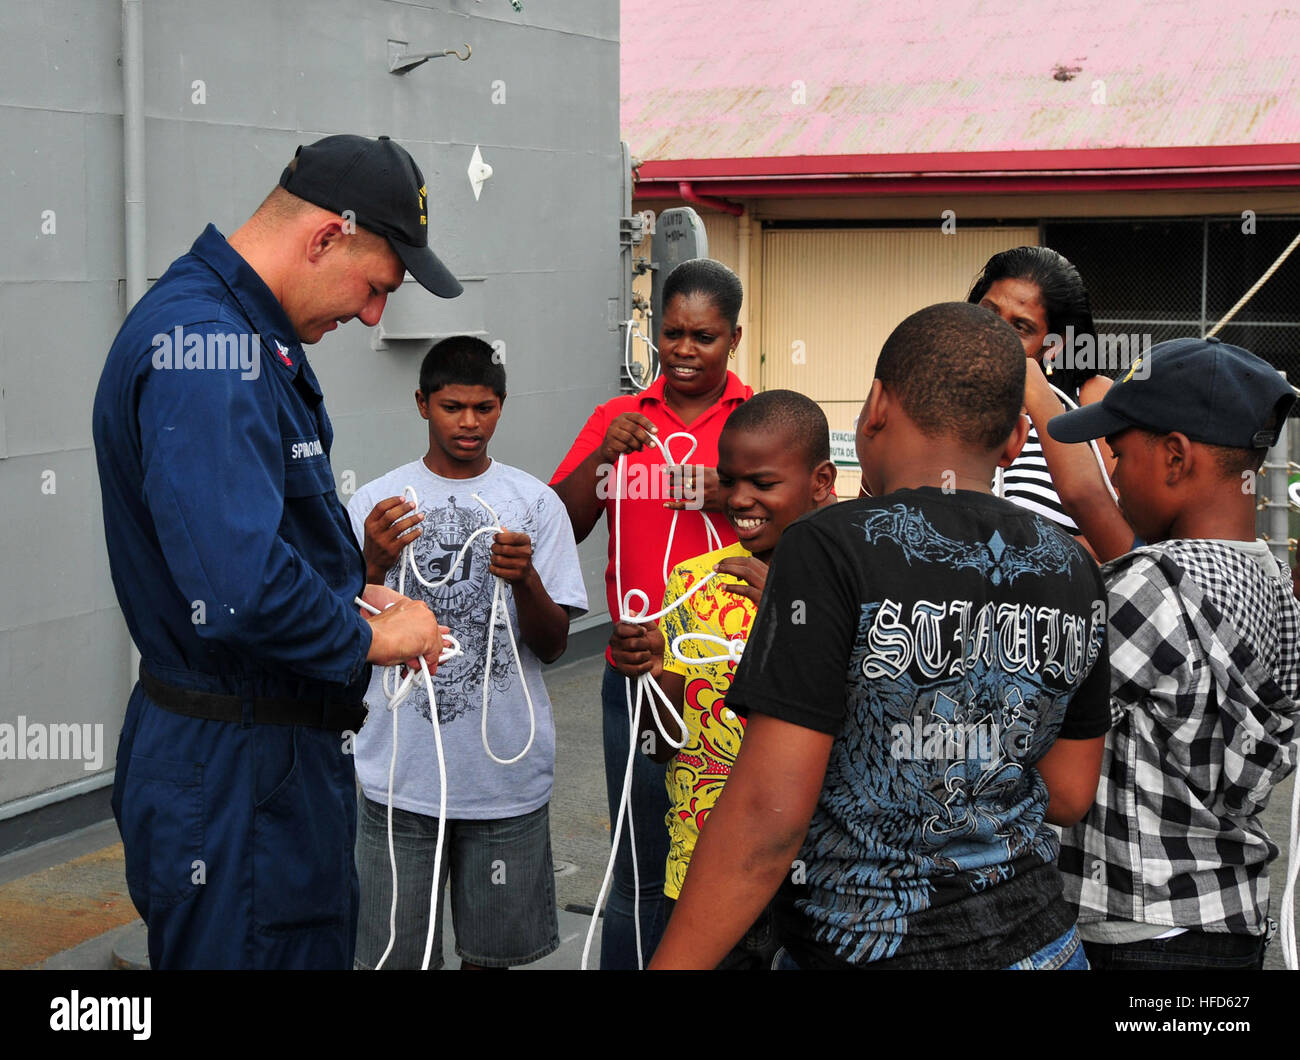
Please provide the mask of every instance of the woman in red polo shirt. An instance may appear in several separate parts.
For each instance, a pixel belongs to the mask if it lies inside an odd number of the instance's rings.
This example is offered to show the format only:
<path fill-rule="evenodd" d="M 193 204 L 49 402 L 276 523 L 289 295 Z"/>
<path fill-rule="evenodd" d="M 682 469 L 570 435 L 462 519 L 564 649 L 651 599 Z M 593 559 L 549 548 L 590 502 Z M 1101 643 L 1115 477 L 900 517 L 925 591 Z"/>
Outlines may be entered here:
<path fill-rule="evenodd" d="M 665 280 L 659 354 L 661 376 L 642 393 L 617 397 L 596 408 L 550 481 L 568 510 L 578 541 L 585 539 L 604 513 L 610 530 L 606 586 L 610 617 L 617 621 L 615 554 L 620 547 L 622 591 L 641 589 L 655 612 L 661 607 L 666 569 L 715 548 L 703 522 L 707 519 L 724 547 L 737 539 L 721 511 L 716 470 L 718 437 L 729 413 L 754 392 L 727 368 L 742 337 L 737 322 L 743 296 L 741 282 L 729 268 L 711 259 L 694 259 L 678 265 Z M 631 795 L 639 878 L 641 942 L 646 960 L 654 952 L 664 928 L 663 886 L 668 845 L 665 767 L 637 754 Z M 626 831 L 621 841 L 602 932 L 601 969 L 637 967 L 631 859 Z M 606 780 L 611 822 L 618 812 L 630 739 L 623 677 L 610 665 L 608 652 L 602 691 Z M 668 445 L 672 462 L 691 465 L 684 475 L 703 495 L 703 511 L 681 511 L 673 530 L 671 552 L 664 562 L 674 510 L 683 506 L 665 496 L 662 453 L 650 440 L 652 433 L 661 438 L 683 431 L 697 439 L 693 453 L 684 438 Z M 621 503 L 621 543 L 614 540 L 614 466 L 621 454 L 627 454 L 625 495 Z"/>

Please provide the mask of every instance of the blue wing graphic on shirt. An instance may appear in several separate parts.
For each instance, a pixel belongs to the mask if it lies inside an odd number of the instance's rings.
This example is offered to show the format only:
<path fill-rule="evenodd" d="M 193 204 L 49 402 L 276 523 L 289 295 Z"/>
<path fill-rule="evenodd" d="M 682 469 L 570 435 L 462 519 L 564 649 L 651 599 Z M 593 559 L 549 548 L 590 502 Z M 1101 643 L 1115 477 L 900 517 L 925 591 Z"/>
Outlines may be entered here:
<path fill-rule="evenodd" d="M 833 745 L 822 794 L 804 843 L 809 895 L 798 904 L 815 909 L 816 938 L 833 947 L 840 958 L 859 964 L 894 956 L 906 935 L 908 916 L 935 904 L 937 878 L 949 892 L 976 893 L 1012 875 L 1011 863 L 1031 855 L 1048 862 L 1056 857 L 1054 842 L 1041 825 L 1047 797 L 1040 775 L 1025 764 L 1041 757 L 1059 732 L 1065 701 L 1061 692 L 1046 688 L 1037 674 L 1009 672 L 980 660 L 960 673 L 920 682 L 908 671 L 889 681 L 865 677 L 867 633 L 881 604 L 864 604 L 849 669 L 849 705 L 843 730 Z M 982 732 L 978 753 L 928 756 L 933 747 L 911 740 L 911 735 L 950 731 L 959 726 L 968 733 Z M 903 726 L 910 736 L 904 745 L 893 734 Z"/>
<path fill-rule="evenodd" d="M 871 510 L 865 515 L 861 527 L 868 543 L 891 541 L 899 547 L 910 565 L 913 561 L 949 565 L 957 569 L 972 569 L 998 586 L 1004 580 L 1009 584 L 1023 573 L 1065 573 L 1070 569 L 1072 556 L 1065 538 L 1038 519 L 1030 520 L 1038 538 L 1029 546 L 1008 546 L 996 530 L 986 543 L 954 540 L 939 533 L 921 511 L 902 502 L 887 507 Z"/>

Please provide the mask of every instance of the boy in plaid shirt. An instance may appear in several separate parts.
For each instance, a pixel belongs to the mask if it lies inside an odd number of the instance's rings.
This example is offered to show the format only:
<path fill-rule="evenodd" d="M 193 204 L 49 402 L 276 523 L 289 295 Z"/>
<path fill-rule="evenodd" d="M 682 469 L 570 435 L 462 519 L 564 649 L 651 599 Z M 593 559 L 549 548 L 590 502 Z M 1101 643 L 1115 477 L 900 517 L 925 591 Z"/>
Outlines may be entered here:
<path fill-rule="evenodd" d="M 1296 397 L 1281 375 L 1254 354 L 1212 339 L 1177 339 L 1152 348 L 1149 374 L 1117 384 L 1100 403 L 1053 418 L 1047 430 L 1060 443 L 1106 438 L 1119 461 L 1112 476 L 1124 516 L 1146 543 L 1101 568 L 1109 596 L 1112 730 L 1107 739 L 1096 803 L 1085 819 L 1063 833 L 1060 862 L 1090 964 L 1096 969 L 1261 968 L 1268 931 L 1268 865 L 1279 852 L 1258 819 L 1273 788 L 1296 767 L 1295 727 L 1300 689 L 1300 610 L 1286 573 L 1255 533 L 1254 477 Z"/>

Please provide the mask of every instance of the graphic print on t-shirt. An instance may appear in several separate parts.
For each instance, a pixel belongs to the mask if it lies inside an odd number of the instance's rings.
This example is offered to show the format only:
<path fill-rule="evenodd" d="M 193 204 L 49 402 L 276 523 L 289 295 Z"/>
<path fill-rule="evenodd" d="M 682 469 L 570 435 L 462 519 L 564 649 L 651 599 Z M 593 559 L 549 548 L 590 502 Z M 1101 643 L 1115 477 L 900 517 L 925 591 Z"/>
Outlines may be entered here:
<path fill-rule="evenodd" d="M 803 850 L 810 855 L 807 881 L 819 905 L 817 938 L 832 945 L 841 958 L 857 963 L 891 957 L 903 942 L 908 916 L 987 889 L 1014 876 L 1016 867 L 1043 864 L 1056 858 L 1055 842 L 1041 826 L 1048 795 L 1040 774 L 1026 766 L 1044 755 L 1060 731 L 1066 691 L 1077 685 L 1100 652 L 1105 623 L 1097 617 L 1030 602 L 977 600 L 938 592 L 934 568 L 973 572 L 993 586 L 1010 586 L 1023 575 L 1066 575 L 1072 558 L 1064 538 L 1034 519 L 1032 540 L 1012 547 L 996 529 L 985 540 L 956 541 L 937 531 L 921 510 L 901 504 L 868 512 L 858 525 L 869 545 L 892 544 L 918 576 L 919 594 L 901 600 L 891 595 L 862 604 L 849 665 L 849 699 L 860 705 L 849 713 L 831 758 L 821 811 L 814 816 Z M 868 813 L 877 857 L 866 863 L 838 858 L 844 823 L 860 819 Z M 832 925 L 853 921 L 867 930 L 842 930 Z"/>
<path fill-rule="evenodd" d="M 724 702 L 737 664 L 728 660 L 709 662 L 692 661 L 720 655 L 719 646 L 709 641 L 686 639 L 679 644 L 680 655 L 669 648 L 682 635 L 703 634 L 729 641 L 746 639 L 756 608 L 750 599 L 722 588 L 730 579 L 725 576 L 713 578 L 692 596 L 687 594 L 724 558 L 749 556 L 749 552 L 739 543 L 696 557 L 679 565 L 668 578 L 663 601 L 666 607 L 686 597 L 662 618 L 661 629 L 667 648 L 663 669 L 684 677 L 683 716 L 688 728 L 688 740 L 668 765 L 666 780 L 671 804 L 667 820 L 670 844 L 666 867 L 665 894 L 678 898 L 698 835 L 732 770 L 744 731 L 744 722 Z"/>
<path fill-rule="evenodd" d="M 456 557 L 474 531 L 491 524 L 489 515 L 473 498 L 450 495 L 445 506 L 428 509 L 419 535 L 411 545 L 420 574 L 428 581 L 438 582 L 452 572 L 448 583 L 435 589 L 422 585 L 407 572 L 407 596 L 426 602 L 442 624 L 448 626 L 462 647 L 462 654 L 439 665 L 435 682 L 440 724 L 446 724 L 468 712 L 481 710 L 483 666 L 487 650 L 487 632 L 495 581 L 489 569 L 493 534 L 479 535 L 457 564 Z M 502 616 L 511 601 L 508 587 L 503 593 L 493 636 L 491 686 L 497 692 L 509 688 L 514 665 Z M 497 511 L 504 525 L 536 537 L 535 511 L 518 511 L 514 505 L 505 505 Z M 409 701 L 426 721 L 431 716 L 423 681 L 414 682 Z M 398 569 L 394 567 L 387 576 L 388 587 L 396 589 Z M 512 625 L 517 622 L 510 608 Z"/>
<path fill-rule="evenodd" d="M 554 770 L 555 728 L 539 661 L 520 633 L 512 586 L 502 590 L 519 650 L 519 662 L 511 653 L 500 608 L 494 631 L 486 742 L 499 757 L 514 757 L 535 737 L 522 759 L 507 768 L 491 760 L 485 747 L 482 715 L 484 655 L 494 582 L 489 567 L 496 522 L 475 496 L 492 506 L 505 530 L 526 532 L 532 542 L 534 571 L 552 601 L 576 617 L 586 609 L 586 596 L 571 523 L 556 494 L 527 473 L 494 460 L 480 477 L 450 480 L 433 474 L 421 460 L 413 460 L 362 486 L 349 501 L 348 513 L 358 545 L 364 546 L 367 520 L 378 503 L 414 489 L 422 518 L 411 548 L 422 577 L 432 582 L 449 575 L 447 586 L 431 591 L 406 571 L 406 595 L 429 604 L 465 647 L 465 654 L 440 665 L 433 678 L 447 777 L 446 812 L 449 818 L 484 820 L 519 816 L 537 809 L 549 799 Z M 409 696 L 395 712 L 387 710 L 383 668 L 375 667 L 365 698 L 370 713 L 355 742 L 356 773 L 367 798 L 385 805 L 390 795 L 395 808 L 432 817 L 441 812 L 442 781 L 423 679 L 416 679 Z M 457 558 L 465 540 L 481 529 L 466 557 Z M 396 572 L 389 572 L 385 583 L 394 588 Z"/>
<path fill-rule="evenodd" d="M 920 511 L 902 504 L 868 513 L 862 526 L 867 544 L 874 544 L 883 540 L 896 540 L 910 566 L 915 561 L 929 564 L 946 563 L 958 569 L 969 568 L 986 577 L 995 587 L 1005 581 L 1009 584 L 1023 573 L 1062 574 L 1069 570 L 1070 556 L 1064 541 L 1058 535 L 1039 533 L 1036 543 L 1026 548 L 1009 549 L 996 529 L 986 542 L 957 541 L 940 534 Z"/>

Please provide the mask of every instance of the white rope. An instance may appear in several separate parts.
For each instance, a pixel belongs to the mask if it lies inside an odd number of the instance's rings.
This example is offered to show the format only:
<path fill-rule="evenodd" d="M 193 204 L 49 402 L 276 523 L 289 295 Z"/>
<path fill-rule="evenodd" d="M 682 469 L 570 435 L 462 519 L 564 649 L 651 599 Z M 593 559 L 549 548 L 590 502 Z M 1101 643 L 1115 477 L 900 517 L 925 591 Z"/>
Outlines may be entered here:
<path fill-rule="evenodd" d="M 487 755 L 498 765 L 511 765 L 522 759 L 531 748 L 536 734 L 535 707 L 525 677 L 516 641 L 509 619 L 508 605 L 504 604 L 505 579 L 496 575 L 488 628 L 488 641 L 484 665 L 481 731 L 482 744 Z M 503 619 L 529 712 L 530 732 L 524 748 L 509 760 L 498 757 L 491 749 L 487 735 L 493 638 L 498 612 Z M 494 509 L 475 492 L 471 495 L 491 516 L 494 525 L 481 527 L 471 533 L 457 554 L 444 577 L 435 582 L 425 579 L 418 570 L 410 544 L 403 549 L 399 579 L 399 592 L 404 595 L 404 577 L 407 564 L 416 578 L 426 588 L 437 589 L 446 585 L 460 565 L 466 552 L 475 539 L 485 534 L 495 534 L 504 530 Z M 413 488 L 408 486 L 404 491 L 418 508 L 418 499 Z"/>
<path fill-rule="evenodd" d="M 482 745 L 491 760 L 500 765 L 510 765 L 519 761 L 527 754 L 534 742 L 536 730 L 535 709 L 509 618 L 508 608 L 504 601 L 504 593 L 507 587 L 504 578 L 496 576 L 491 610 L 489 620 L 484 670 L 481 728 Z M 500 758 L 492 751 L 487 735 L 493 640 L 499 604 L 515 664 L 518 670 L 529 713 L 530 732 L 525 745 L 514 757 L 507 759 Z M 477 494 L 472 497 L 487 510 L 500 530 L 505 531 L 497 515 L 490 505 Z"/>
<path fill-rule="evenodd" d="M 393 797 L 395 770 L 398 752 L 398 707 L 410 693 L 415 671 L 410 671 L 400 685 L 391 688 L 389 676 L 396 678 L 397 666 L 385 668 L 382 679 L 384 690 L 388 697 L 387 708 L 393 717 L 393 733 L 387 796 L 387 841 L 390 860 L 392 891 L 389 940 L 375 970 L 382 970 L 395 945 L 398 881 L 393 832 Z M 427 665 L 422 657 L 419 662 L 429 700 L 440 781 L 440 802 L 435 851 L 433 894 L 431 900 L 430 923 L 423 966 L 427 970 L 436 924 L 436 899 L 438 892 L 446 810 L 446 771 L 435 697 Z M 439 664 L 462 653 L 459 643 L 449 635 L 442 639 L 452 644 L 439 655 Z M 358 597 L 355 602 L 375 614 L 382 613 Z M 399 584 L 404 580 L 399 573 Z"/>
<path fill-rule="evenodd" d="M 1286 968 L 1290 970 L 1300 970 L 1300 961 L 1297 954 L 1297 941 L 1295 921 L 1295 898 L 1298 878 L 1300 874 L 1300 860 L 1296 857 L 1300 849 L 1300 773 L 1293 776 L 1293 793 L 1291 806 L 1287 869 L 1285 877 L 1285 885 L 1281 901 L 1280 943 Z"/>
<path fill-rule="evenodd" d="M 684 468 L 698 446 L 698 440 L 687 432 L 676 432 L 667 436 L 662 442 L 656 437 L 651 438 L 663 455 L 665 465 Z M 680 510 L 674 508 L 663 559 L 662 574 L 665 584 L 669 576 L 669 563 L 678 517 Z M 721 548 L 721 539 L 711 521 L 701 508 L 700 510 L 705 522 L 706 543 L 710 551 Z M 671 453 L 671 443 L 678 438 L 686 438 L 691 445 L 679 459 L 674 459 Z M 699 487 L 698 480 L 692 478 L 693 492 L 698 491 Z"/>
<path fill-rule="evenodd" d="M 658 349 L 647 334 L 642 333 L 636 320 L 633 318 L 619 323 L 625 330 L 625 347 L 624 354 L 625 370 L 629 380 L 636 389 L 642 391 L 652 385 L 658 375 Z M 631 353 L 631 346 L 634 333 L 644 342 L 649 351 L 647 378 L 643 385 L 633 371 L 633 363 Z M 650 326 L 651 314 L 647 312 L 647 327 L 651 330 Z"/>
<path fill-rule="evenodd" d="M 1237 313 L 1271 277 L 1290 255 L 1300 244 L 1300 233 L 1295 238 L 1266 271 L 1211 330 L 1206 334 L 1206 338 L 1216 336 L 1220 329 L 1233 319 Z"/>
<path fill-rule="evenodd" d="M 1118 503 L 1118 495 L 1110 479 L 1109 473 L 1096 439 L 1090 439 L 1088 443 L 1093 453 L 1102 474 L 1103 481 L 1113 501 Z M 1064 392 L 1049 382 L 1049 385 L 1057 396 L 1061 399 L 1066 410 L 1077 410 L 1080 406 Z"/>
<path fill-rule="evenodd" d="M 689 729 L 684 719 L 648 671 L 638 676 L 634 695 L 632 679 L 625 676 L 625 691 L 630 733 L 628 758 L 609 860 L 593 912 L 582 954 L 581 969 L 587 970 L 595 931 L 613 875 L 624 819 L 627 819 L 633 874 L 635 936 L 639 969 L 644 967 L 639 914 L 639 868 L 636 855 L 630 793 L 639 733 L 636 722 L 642 702 L 650 706 L 651 719 L 668 746 L 680 750 L 689 740 Z M 619 621 L 637 624 L 655 621 L 684 603 L 707 583 L 716 572 L 710 571 L 671 605 L 649 614 L 651 604 L 647 593 L 635 587 L 623 592 L 621 554 L 621 507 L 626 481 L 626 453 L 621 453 L 615 467 L 614 524 L 616 601 L 620 609 Z M 686 438 L 692 443 L 682 459 L 688 459 L 698 445 L 698 440 L 688 432 L 675 432 L 661 440 L 655 435 L 651 439 L 668 465 L 674 464 L 669 447 L 676 438 Z M 681 733 L 680 742 L 669 736 L 652 701 L 652 695 L 658 698 Z M 701 509 L 700 514 L 706 524 L 706 540 L 711 548 L 721 548 L 721 539 L 707 514 Z M 664 579 L 666 583 L 669 557 L 678 513 L 675 509 L 664 557 Z"/>
<path fill-rule="evenodd" d="M 411 671 L 398 683 L 398 666 L 384 668 L 381 683 L 394 722 L 387 797 L 387 835 L 393 895 L 390 910 L 390 935 L 384 952 L 375 968 L 381 970 L 395 946 L 398 880 L 392 824 L 395 769 L 398 753 L 398 708 L 409 694 L 415 678 L 415 671 Z M 425 661 L 421 658 L 420 667 L 426 687 L 434 736 L 440 788 L 438 821 L 429 922 L 421 970 L 428 970 L 436 931 L 441 863 L 445 833 L 447 783 L 444 753 L 432 680 Z M 484 750 L 493 761 L 503 765 L 513 764 L 524 757 L 533 744 L 535 736 L 535 711 L 509 619 L 508 607 L 503 606 L 501 612 L 529 709 L 530 733 L 525 747 L 512 759 L 501 759 L 494 754 L 488 742 L 487 725 L 493 634 L 505 581 L 497 575 L 495 582 L 484 668 L 481 736 Z M 455 574 L 472 544 L 480 536 L 502 531 L 497 514 L 476 492 L 472 497 L 484 507 L 497 525 L 482 527 L 472 532 L 460 548 L 443 578 L 433 582 L 423 577 L 414 558 L 413 538 L 403 548 L 399 558 L 398 593 L 404 597 L 407 567 L 423 587 L 435 589 L 445 586 Z M 439 665 L 463 653 L 462 647 L 454 636 L 446 635 Z M 407 485 L 402 495 L 408 495 L 417 510 L 419 503 L 415 490 Z M 358 597 L 355 602 L 375 615 L 382 612 Z"/>
<path fill-rule="evenodd" d="M 732 662 L 738 664 L 743 654 L 746 643 L 746 637 L 736 637 L 729 640 L 712 634 L 695 632 L 689 632 L 676 636 L 668 648 L 678 660 L 690 665 L 711 664 Z M 724 653 L 720 655 L 689 656 L 682 653 L 682 644 L 692 640 L 702 641 L 722 648 Z"/>

